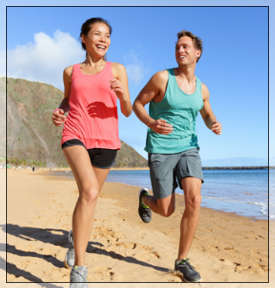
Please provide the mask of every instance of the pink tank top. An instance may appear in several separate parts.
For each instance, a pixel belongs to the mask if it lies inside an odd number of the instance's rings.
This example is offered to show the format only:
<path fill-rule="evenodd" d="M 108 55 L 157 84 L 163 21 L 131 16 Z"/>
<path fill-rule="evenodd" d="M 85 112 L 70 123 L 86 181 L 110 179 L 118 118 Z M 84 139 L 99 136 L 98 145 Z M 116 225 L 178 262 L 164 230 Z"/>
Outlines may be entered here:
<path fill-rule="evenodd" d="M 120 142 L 118 130 L 117 97 L 110 87 L 110 80 L 113 79 L 112 66 L 110 62 L 107 62 L 103 70 L 96 74 L 92 75 L 84 74 L 80 69 L 80 64 L 73 65 L 71 87 L 69 101 L 70 109 L 64 125 L 61 142 L 62 144 L 67 141 L 73 139 L 78 139 L 83 142 L 83 143 L 87 149 L 95 148 L 120 149 Z"/>

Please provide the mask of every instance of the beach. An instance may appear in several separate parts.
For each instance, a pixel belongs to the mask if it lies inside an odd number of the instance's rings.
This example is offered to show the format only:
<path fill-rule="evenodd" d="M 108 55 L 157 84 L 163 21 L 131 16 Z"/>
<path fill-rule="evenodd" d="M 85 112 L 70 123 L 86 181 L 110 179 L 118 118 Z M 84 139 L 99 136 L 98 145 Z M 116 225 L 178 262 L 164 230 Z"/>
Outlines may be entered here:
<path fill-rule="evenodd" d="M 89 270 L 88 277 L 88 282 L 100 282 L 96 284 L 89 283 L 89 287 L 179 287 L 180 278 L 173 273 L 174 261 L 177 255 L 177 250 L 179 234 L 179 226 L 184 206 L 183 196 L 177 195 L 175 213 L 167 219 L 153 213 L 152 223 L 144 224 L 137 215 L 137 208 L 139 187 L 118 183 L 105 183 L 97 204 L 94 226 L 87 249 L 86 262 Z M 71 227 L 71 217 L 74 205 L 78 196 L 77 187 L 74 180 L 63 177 L 49 176 L 47 169 L 35 170 L 10 168 L 7 173 L 7 282 L 49 282 L 57 284 L 21 284 L 9 283 L 2 287 L 68 287 L 68 285 L 57 282 L 68 282 L 70 270 L 64 267 L 63 261 L 67 248 L 67 234 Z M 261 284 L 250 283 L 245 286 L 240 286 L 242 282 L 268 282 L 268 257 L 274 269 L 275 222 L 270 220 L 270 255 L 268 255 L 268 221 L 249 218 L 202 207 L 199 226 L 189 256 L 191 262 L 200 273 L 203 279 L 203 283 L 195 284 L 185 284 L 194 287 L 216 287 L 206 282 L 237 282 L 233 284 L 219 284 L 219 287 L 272 287 L 271 283 Z M 1 225 L 1 243 L 3 243 L 4 225 Z M 272 268 L 269 280 L 275 283 Z M 5 257 L 1 248 L 1 260 Z M 148 282 L 170 282 L 160 284 Z M 122 282 L 117 285 L 111 282 Z"/>

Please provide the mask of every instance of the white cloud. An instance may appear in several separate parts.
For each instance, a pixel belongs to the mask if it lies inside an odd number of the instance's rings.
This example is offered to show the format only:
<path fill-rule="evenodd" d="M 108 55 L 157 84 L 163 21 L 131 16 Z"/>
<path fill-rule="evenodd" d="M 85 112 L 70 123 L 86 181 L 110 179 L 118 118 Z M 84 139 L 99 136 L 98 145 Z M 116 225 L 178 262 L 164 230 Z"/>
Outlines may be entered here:
<path fill-rule="evenodd" d="M 141 66 L 137 64 L 127 64 L 126 67 L 129 79 L 130 80 L 132 80 L 135 84 L 139 84 L 143 78 L 144 72 L 143 74 L 143 70 Z"/>
<path fill-rule="evenodd" d="M 141 83 L 141 82 L 144 78 L 146 71 L 145 66 L 141 60 L 139 58 L 136 53 L 132 51 L 124 57 L 124 61 L 128 76 L 129 80 L 132 81 L 137 85 Z"/>
<path fill-rule="evenodd" d="M 11 50 L 7 50 L 7 76 L 10 77 L 27 79 L 33 81 L 38 81 L 51 84 L 63 90 L 63 81 L 62 77 L 64 68 L 75 63 L 78 63 L 85 58 L 85 53 L 81 47 L 81 43 L 69 34 L 61 31 L 56 31 L 52 37 L 42 32 L 35 34 L 32 42 L 21 45 Z M 123 59 L 128 73 L 129 81 L 132 81 L 136 85 L 140 84 L 144 78 L 146 71 L 145 66 L 140 58 L 135 51 L 130 51 Z"/>
<path fill-rule="evenodd" d="M 28 79 L 28 80 L 44 82 L 54 85 L 56 87 L 63 89 L 63 72 L 64 68 L 75 63 L 79 63 L 84 58 L 85 54 L 83 51 L 79 42 L 69 34 L 57 30 L 52 37 L 42 32 L 35 34 L 33 42 L 18 46 L 14 49 L 8 51 L 7 59 L 8 77 L 21 78 Z"/>

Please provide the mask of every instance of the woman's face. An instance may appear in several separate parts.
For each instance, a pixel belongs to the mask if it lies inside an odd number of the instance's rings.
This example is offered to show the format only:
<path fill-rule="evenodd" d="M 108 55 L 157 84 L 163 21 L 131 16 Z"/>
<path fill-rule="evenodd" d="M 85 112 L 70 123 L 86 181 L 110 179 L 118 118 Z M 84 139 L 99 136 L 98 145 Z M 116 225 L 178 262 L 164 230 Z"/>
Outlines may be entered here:
<path fill-rule="evenodd" d="M 99 22 L 97 23 L 92 24 L 90 30 L 87 35 L 82 35 L 81 38 L 86 47 L 86 51 L 93 56 L 104 57 L 107 52 L 111 42 L 110 35 L 110 31 L 108 26 L 104 23 Z"/>

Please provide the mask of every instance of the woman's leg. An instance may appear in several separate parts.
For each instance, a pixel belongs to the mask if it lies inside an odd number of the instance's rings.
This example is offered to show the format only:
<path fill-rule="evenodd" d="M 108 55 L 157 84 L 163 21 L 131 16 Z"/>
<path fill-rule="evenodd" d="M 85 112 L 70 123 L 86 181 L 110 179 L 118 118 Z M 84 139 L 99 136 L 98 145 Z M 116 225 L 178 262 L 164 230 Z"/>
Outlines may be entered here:
<path fill-rule="evenodd" d="M 92 223 L 97 197 L 107 175 L 109 169 L 100 169 L 92 167 L 89 155 L 85 148 L 79 145 L 64 148 L 63 151 L 71 168 L 78 186 L 79 192 L 79 197 L 76 204 L 73 215 L 73 234 L 75 254 L 75 265 L 80 266 L 84 266 L 84 257 L 92 227 Z"/>
<path fill-rule="evenodd" d="M 99 188 L 99 192 L 101 192 L 103 185 L 107 177 L 110 170 L 110 168 L 100 168 L 93 166 L 96 177 L 98 182 Z"/>

